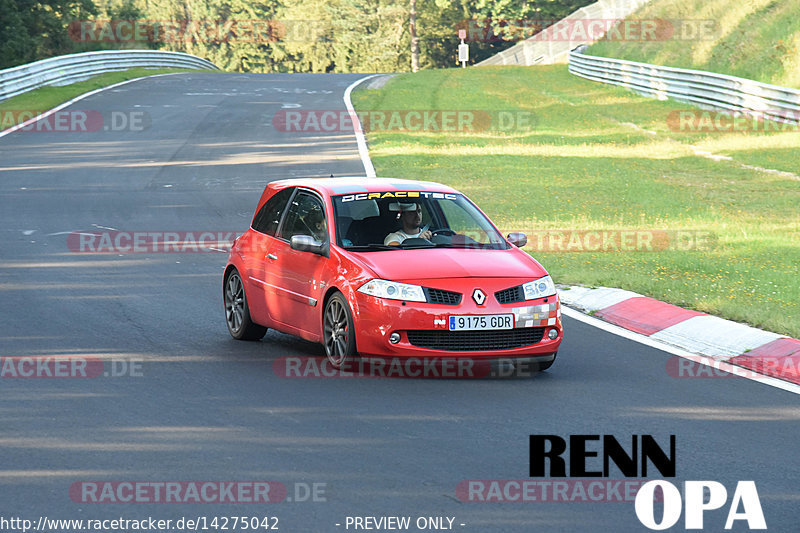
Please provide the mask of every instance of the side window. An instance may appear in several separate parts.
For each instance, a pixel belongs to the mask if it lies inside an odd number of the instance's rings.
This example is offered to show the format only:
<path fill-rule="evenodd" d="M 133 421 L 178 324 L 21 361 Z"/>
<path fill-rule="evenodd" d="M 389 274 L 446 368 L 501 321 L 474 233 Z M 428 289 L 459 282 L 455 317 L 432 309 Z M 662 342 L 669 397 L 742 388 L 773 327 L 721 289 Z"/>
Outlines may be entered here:
<path fill-rule="evenodd" d="M 326 241 L 327 235 L 325 217 L 323 207 L 320 200 L 315 196 L 310 194 L 301 192 L 296 195 L 289 206 L 285 221 L 281 229 L 280 237 L 289 241 L 294 235 L 308 235 L 319 241 Z"/>
<path fill-rule="evenodd" d="M 251 228 L 259 232 L 269 235 L 275 236 L 279 224 L 287 203 L 295 189 L 291 187 L 282 190 L 271 197 L 262 207 L 254 218 Z"/>

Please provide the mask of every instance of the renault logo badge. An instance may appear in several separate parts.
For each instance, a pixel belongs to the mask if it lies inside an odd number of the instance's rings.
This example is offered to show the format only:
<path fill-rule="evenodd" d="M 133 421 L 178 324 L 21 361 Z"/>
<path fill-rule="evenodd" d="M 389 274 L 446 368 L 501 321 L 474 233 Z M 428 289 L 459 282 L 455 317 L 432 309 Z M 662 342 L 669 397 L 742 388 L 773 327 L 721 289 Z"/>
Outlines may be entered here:
<path fill-rule="evenodd" d="M 477 288 L 473 291 L 472 297 L 474 301 L 475 301 L 477 305 L 483 305 L 486 299 L 486 295 L 481 289 Z"/>

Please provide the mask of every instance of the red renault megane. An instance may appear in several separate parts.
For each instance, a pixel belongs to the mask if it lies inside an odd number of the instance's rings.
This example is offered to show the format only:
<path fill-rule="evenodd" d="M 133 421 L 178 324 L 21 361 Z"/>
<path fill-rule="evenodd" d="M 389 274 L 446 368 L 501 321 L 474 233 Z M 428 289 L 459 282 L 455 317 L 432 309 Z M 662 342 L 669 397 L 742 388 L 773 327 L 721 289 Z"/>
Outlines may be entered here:
<path fill-rule="evenodd" d="M 338 369 L 355 356 L 390 358 L 501 360 L 541 370 L 551 367 L 562 339 L 561 309 L 553 281 L 538 262 L 519 248 L 527 243 L 525 233 L 511 233 L 505 238 L 481 211 L 459 191 L 437 183 L 381 178 L 288 179 L 269 183 L 261 197 L 249 230 L 234 241 L 222 281 L 227 327 L 235 339 L 258 340 L 271 328 L 323 344 L 330 363 Z"/>

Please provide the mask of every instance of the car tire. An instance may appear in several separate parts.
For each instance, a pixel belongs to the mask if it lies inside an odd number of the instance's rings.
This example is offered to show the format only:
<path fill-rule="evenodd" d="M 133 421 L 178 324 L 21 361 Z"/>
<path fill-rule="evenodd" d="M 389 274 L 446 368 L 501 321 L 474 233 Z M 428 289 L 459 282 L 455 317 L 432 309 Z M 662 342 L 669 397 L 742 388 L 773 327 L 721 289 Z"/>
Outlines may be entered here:
<path fill-rule="evenodd" d="M 243 283 L 240 275 L 234 267 L 225 278 L 223 293 L 226 321 L 229 332 L 234 339 L 252 341 L 261 339 L 266 333 L 268 328 L 258 325 L 251 320 Z"/>
<path fill-rule="evenodd" d="M 355 335 L 352 315 L 347 300 L 340 292 L 336 292 L 327 301 L 323 314 L 323 343 L 327 359 L 333 367 L 339 369 L 352 357 L 356 355 Z"/>

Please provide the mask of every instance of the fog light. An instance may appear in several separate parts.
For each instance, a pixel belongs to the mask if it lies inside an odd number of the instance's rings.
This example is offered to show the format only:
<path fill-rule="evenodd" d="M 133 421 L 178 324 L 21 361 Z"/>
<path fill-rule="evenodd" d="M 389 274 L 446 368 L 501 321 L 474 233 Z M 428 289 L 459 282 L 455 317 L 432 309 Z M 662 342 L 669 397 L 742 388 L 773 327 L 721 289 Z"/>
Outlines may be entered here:
<path fill-rule="evenodd" d="M 556 329 L 550 329 L 548 333 L 548 336 L 550 340 L 555 340 L 558 336 L 558 330 Z"/>
<path fill-rule="evenodd" d="M 391 334 L 389 338 L 389 342 L 393 344 L 396 344 L 400 342 L 400 334 L 396 332 L 395 332 Z"/>

